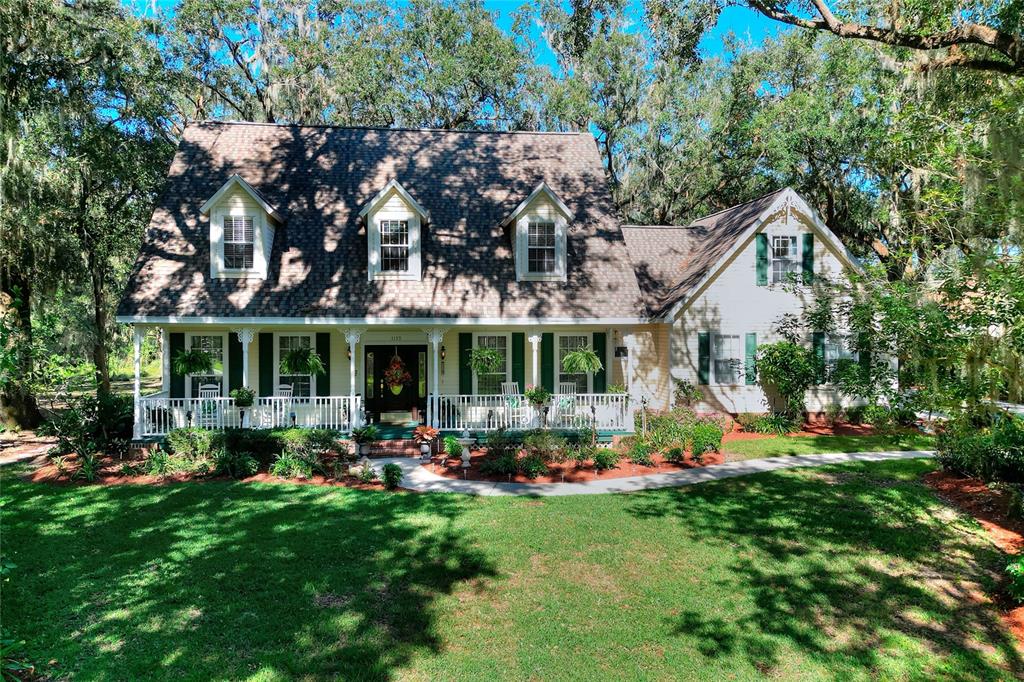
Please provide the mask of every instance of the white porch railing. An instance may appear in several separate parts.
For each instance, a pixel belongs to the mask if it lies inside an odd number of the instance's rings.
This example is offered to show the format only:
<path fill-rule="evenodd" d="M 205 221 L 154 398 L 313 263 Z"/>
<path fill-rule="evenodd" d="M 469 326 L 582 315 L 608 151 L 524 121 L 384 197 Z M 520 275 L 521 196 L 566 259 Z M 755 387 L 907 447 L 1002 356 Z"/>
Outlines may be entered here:
<path fill-rule="evenodd" d="M 302 398 L 268 397 L 257 398 L 253 406 L 242 408 L 236 407 L 233 398 L 167 398 L 163 393 L 140 398 L 141 436 L 164 436 L 172 429 L 190 426 L 213 429 L 248 427 L 257 428 L 277 428 L 294 426 L 312 428 L 327 428 L 349 432 L 361 417 L 361 397 L 337 396 Z"/>
<path fill-rule="evenodd" d="M 502 429 L 561 428 L 587 428 L 632 432 L 634 408 L 625 394 L 554 394 L 548 407 L 546 422 L 542 423 L 541 411 L 528 403 L 523 395 L 446 395 L 432 396 L 436 427 L 443 431 L 489 431 Z"/>

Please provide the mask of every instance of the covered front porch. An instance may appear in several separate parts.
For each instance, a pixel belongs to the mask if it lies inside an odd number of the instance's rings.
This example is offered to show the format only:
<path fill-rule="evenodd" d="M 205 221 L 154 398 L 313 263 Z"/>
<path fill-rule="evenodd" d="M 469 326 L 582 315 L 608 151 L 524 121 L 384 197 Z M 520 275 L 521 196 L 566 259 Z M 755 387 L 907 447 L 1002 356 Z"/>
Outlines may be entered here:
<path fill-rule="evenodd" d="M 369 423 L 379 424 L 384 432 L 406 435 L 417 425 L 428 424 L 444 432 L 479 432 L 540 428 L 563 429 L 591 428 L 602 433 L 627 433 L 633 431 L 633 415 L 642 400 L 631 394 L 634 357 L 627 352 L 633 343 L 631 331 L 578 326 L 524 327 L 440 326 L 412 328 L 395 325 L 366 326 L 290 325 L 232 327 L 209 324 L 135 325 L 135 439 L 160 438 L 175 428 L 328 428 L 346 432 Z M 159 334 L 162 351 L 162 390 L 146 396 L 141 394 L 141 344 L 145 333 Z M 561 370 L 559 357 L 582 344 L 593 349 L 603 361 L 601 371 L 573 376 Z M 281 360 L 294 348 L 310 349 L 323 361 L 321 371 L 307 374 L 285 373 Z M 175 356 L 198 349 L 213 357 L 212 368 L 198 375 L 176 370 Z M 474 347 L 493 348 L 502 361 L 492 372 L 480 373 L 471 370 L 469 358 Z M 524 393 L 528 385 L 545 386 L 552 396 L 544 405 L 531 405 Z M 232 396 L 241 388 L 254 392 L 250 405 Z"/>

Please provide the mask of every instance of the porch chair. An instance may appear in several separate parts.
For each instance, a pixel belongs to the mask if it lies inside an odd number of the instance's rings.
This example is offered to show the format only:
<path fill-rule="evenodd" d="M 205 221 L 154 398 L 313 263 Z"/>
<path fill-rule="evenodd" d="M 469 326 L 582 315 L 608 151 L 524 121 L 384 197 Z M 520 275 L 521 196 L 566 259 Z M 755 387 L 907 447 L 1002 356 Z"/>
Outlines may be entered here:
<path fill-rule="evenodd" d="M 222 422 L 221 417 L 221 403 L 216 399 L 221 397 L 221 390 L 219 385 L 215 384 L 204 384 L 199 386 L 199 401 L 196 420 L 197 426 L 204 428 L 215 428 L 221 426 Z"/>
<path fill-rule="evenodd" d="M 511 428 L 519 426 L 525 426 L 529 418 L 526 401 L 520 393 L 518 383 L 514 381 L 512 382 L 502 382 L 501 387 L 507 427 Z"/>
<path fill-rule="evenodd" d="M 577 392 L 577 386 L 575 382 L 559 382 L 554 407 L 554 423 L 560 426 L 566 427 L 573 426 L 576 404 L 575 396 Z"/>
<path fill-rule="evenodd" d="M 277 412 L 274 416 L 274 426 L 291 427 L 289 416 L 293 408 L 293 386 L 289 384 L 280 384 L 277 388 L 277 396 L 285 399 L 280 401 L 275 401 L 275 408 Z"/>

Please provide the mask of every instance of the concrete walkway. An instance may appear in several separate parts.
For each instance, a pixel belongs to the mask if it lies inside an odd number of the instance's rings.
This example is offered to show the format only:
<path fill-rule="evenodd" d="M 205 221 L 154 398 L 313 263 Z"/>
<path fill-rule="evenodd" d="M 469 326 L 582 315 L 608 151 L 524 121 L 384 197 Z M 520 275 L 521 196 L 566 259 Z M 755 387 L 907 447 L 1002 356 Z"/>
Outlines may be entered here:
<path fill-rule="evenodd" d="M 651 475 L 616 478 L 577 483 L 556 483 L 536 484 L 491 482 L 453 479 L 441 476 L 420 465 L 419 460 L 410 458 L 384 458 L 372 460 L 374 467 L 378 469 L 388 462 L 398 464 L 404 472 L 402 487 L 421 492 L 444 492 L 488 496 L 514 495 L 529 496 L 555 496 L 617 493 L 682 486 L 784 469 L 856 462 L 875 462 L 934 456 L 934 451 L 888 451 L 882 452 L 838 453 L 779 457 L 741 461 Z"/>

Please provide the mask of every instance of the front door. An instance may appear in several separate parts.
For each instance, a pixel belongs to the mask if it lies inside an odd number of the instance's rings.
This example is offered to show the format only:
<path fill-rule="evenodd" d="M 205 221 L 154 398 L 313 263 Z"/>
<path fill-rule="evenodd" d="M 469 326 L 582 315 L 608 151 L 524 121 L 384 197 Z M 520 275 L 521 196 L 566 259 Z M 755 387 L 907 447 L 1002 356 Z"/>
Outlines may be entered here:
<path fill-rule="evenodd" d="M 396 423 L 412 421 L 422 422 L 425 414 L 427 378 L 426 373 L 426 359 L 427 347 L 423 345 L 369 345 L 364 347 L 366 408 L 369 418 L 374 422 Z M 408 372 L 407 383 L 395 385 L 393 381 L 389 384 L 392 375 L 400 375 Z"/>

